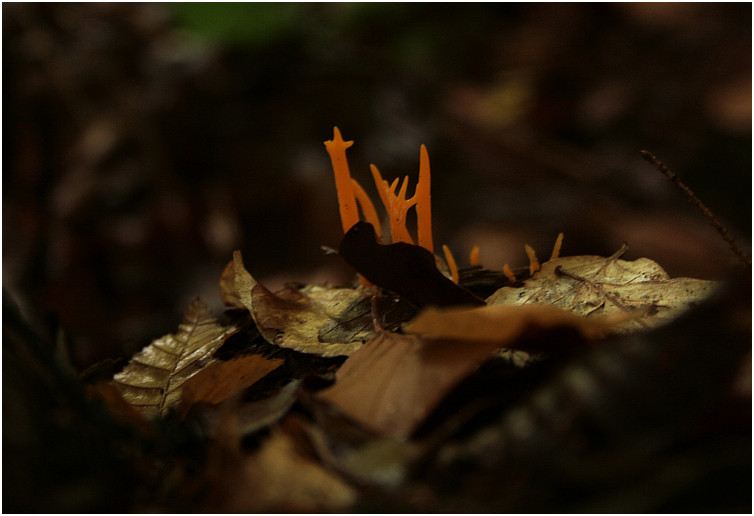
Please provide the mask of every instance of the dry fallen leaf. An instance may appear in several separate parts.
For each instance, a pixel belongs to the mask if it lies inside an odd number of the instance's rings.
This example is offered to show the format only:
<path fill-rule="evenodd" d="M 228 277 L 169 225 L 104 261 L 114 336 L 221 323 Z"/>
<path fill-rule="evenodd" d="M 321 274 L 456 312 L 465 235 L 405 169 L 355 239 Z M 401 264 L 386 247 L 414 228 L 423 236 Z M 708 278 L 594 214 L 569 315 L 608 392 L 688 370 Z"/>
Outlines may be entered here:
<path fill-rule="evenodd" d="M 658 326 L 675 318 L 691 306 L 704 300 L 718 287 L 717 282 L 686 278 L 670 279 L 668 275 L 657 263 L 645 258 L 629 261 L 619 259 L 625 248 L 611 257 L 577 256 L 556 259 L 548 262 L 519 288 L 503 287 L 487 299 L 488 305 L 519 305 L 536 304 L 551 305 L 576 314 L 588 317 L 618 313 L 628 313 L 641 308 L 647 309 L 647 313 L 641 317 L 625 320 L 615 331 L 634 331 Z"/>
<path fill-rule="evenodd" d="M 147 417 L 154 418 L 165 415 L 167 411 L 180 402 L 183 385 L 192 377 L 215 360 L 211 355 L 222 345 L 226 338 L 236 332 L 237 328 L 227 328 L 219 324 L 201 300 L 196 300 L 188 308 L 177 333 L 166 335 L 154 341 L 132 357 L 130 361 L 122 371 L 114 375 L 114 381 L 125 399 L 140 410 Z"/>
<path fill-rule="evenodd" d="M 250 386 L 284 363 L 284 359 L 268 359 L 260 355 L 248 355 L 225 362 L 214 362 L 199 372 L 183 385 L 183 403 L 190 404 L 201 402 L 216 404 L 226 400 L 238 392 Z"/>
<path fill-rule="evenodd" d="M 236 274 L 235 261 L 230 261 L 223 270 L 219 282 L 221 299 L 224 305 L 229 307 L 242 309 L 246 308 L 236 291 Z M 252 284 L 248 286 L 251 288 Z"/>
<path fill-rule="evenodd" d="M 484 304 L 483 300 L 443 275 L 437 268 L 435 256 L 425 248 L 402 242 L 386 245 L 378 243 L 374 227 L 368 222 L 358 222 L 344 235 L 339 248 L 339 255 L 367 279 L 376 285 L 395 293 L 419 307 L 430 306 L 449 306 L 462 305 L 479 306 Z"/>
<path fill-rule="evenodd" d="M 402 327 L 406 332 L 429 338 L 437 338 L 497 342 L 500 347 L 516 349 L 516 339 L 529 328 L 546 329 L 565 326 L 577 329 L 585 338 L 599 338 L 629 319 L 635 319 L 634 314 L 613 314 L 609 316 L 587 318 L 549 305 L 531 304 L 529 305 L 497 305 L 474 308 L 427 308 Z"/>
<path fill-rule="evenodd" d="M 317 394 L 317 398 L 338 408 L 342 413 L 377 433 L 397 437 L 408 437 L 454 386 L 470 373 L 496 350 L 498 344 L 489 342 L 427 341 L 413 335 L 380 332 L 346 360 L 336 374 L 335 384 Z"/>
<path fill-rule="evenodd" d="M 287 288 L 275 295 L 253 278 L 244 267 L 240 251 L 236 251 L 232 262 L 235 296 L 250 312 L 262 336 L 270 343 L 302 352 L 329 357 L 351 354 L 374 335 L 371 319 L 370 298 L 354 289 L 308 286 L 300 290 Z M 229 301 L 236 298 L 226 295 Z"/>

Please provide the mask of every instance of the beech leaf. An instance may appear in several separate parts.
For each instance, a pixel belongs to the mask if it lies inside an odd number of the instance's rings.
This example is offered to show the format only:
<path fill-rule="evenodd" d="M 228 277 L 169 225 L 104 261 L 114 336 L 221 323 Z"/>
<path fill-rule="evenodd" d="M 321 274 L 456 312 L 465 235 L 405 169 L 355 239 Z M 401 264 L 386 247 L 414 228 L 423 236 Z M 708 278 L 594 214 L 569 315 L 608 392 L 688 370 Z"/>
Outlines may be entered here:
<path fill-rule="evenodd" d="M 238 330 L 234 327 L 228 328 L 221 325 L 214 319 L 204 303 L 197 299 L 187 309 L 177 333 L 166 335 L 154 341 L 132 357 L 130 361 L 122 371 L 114 375 L 114 381 L 125 399 L 149 418 L 161 417 L 180 402 L 184 384 L 205 367 L 215 360 L 212 356 L 228 337 Z"/>
<path fill-rule="evenodd" d="M 333 288 L 310 285 L 299 290 L 287 288 L 280 292 L 273 293 L 256 281 L 245 268 L 240 251 L 235 251 L 233 262 L 235 296 L 250 312 L 261 334 L 269 343 L 301 352 L 327 357 L 350 355 L 375 335 L 371 319 L 370 297 L 357 290 L 344 288 Z"/>
<path fill-rule="evenodd" d="M 686 278 L 670 279 L 669 275 L 655 262 L 646 258 L 629 261 L 618 259 L 626 251 L 625 247 L 611 257 L 587 256 L 575 256 L 556 259 L 548 262 L 519 288 L 502 287 L 487 299 L 488 305 L 518 305 L 539 304 L 550 305 L 587 317 L 620 313 L 630 313 L 638 309 L 644 309 L 642 316 L 627 319 L 615 328 L 615 332 L 626 332 L 656 327 L 675 318 L 690 307 L 706 299 L 718 286 L 718 282 Z"/>
<path fill-rule="evenodd" d="M 377 433 L 394 437 L 408 437 L 453 387 L 471 372 L 497 349 L 497 344 L 483 341 L 475 342 L 463 342 L 446 340 L 428 341 L 413 335 L 380 332 L 346 360 L 336 374 L 335 384 L 317 394 L 317 398 L 336 407 L 345 415 Z"/>

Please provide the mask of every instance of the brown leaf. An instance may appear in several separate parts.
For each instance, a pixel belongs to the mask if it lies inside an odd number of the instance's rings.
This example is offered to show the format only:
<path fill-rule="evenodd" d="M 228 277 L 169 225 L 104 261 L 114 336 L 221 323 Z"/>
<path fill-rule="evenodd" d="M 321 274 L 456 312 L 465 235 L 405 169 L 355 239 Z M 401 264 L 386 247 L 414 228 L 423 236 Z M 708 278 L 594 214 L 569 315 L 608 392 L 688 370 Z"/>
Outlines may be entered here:
<path fill-rule="evenodd" d="M 225 362 L 215 362 L 203 369 L 184 384 L 182 397 L 185 404 L 191 404 L 201 402 L 216 404 L 226 400 L 238 392 L 250 386 L 284 363 L 284 359 L 267 359 L 260 355 L 246 355 L 239 358 Z"/>
<path fill-rule="evenodd" d="M 239 300 L 250 312 L 262 336 L 270 343 L 302 352 L 329 357 L 351 354 L 374 335 L 370 312 L 370 297 L 355 289 L 331 288 L 310 285 L 300 290 L 289 288 L 275 294 L 254 280 L 244 267 L 240 251 L 235 251 L 233 263 L 235 292 Z"/>
<path fill-rule="evenodd" d="M 538 304 L 551 305 L 573 313 L 589 317 L 619 313 L 625 314 L 641 308 L 648 309 L 642 317 L 628 318 L 615 330 L 625 332 L 655 327 L 673 319 L 694 304 L 701 302 L 717 288 L 717 282 L 686 278 L 670 279 L 666 272 L 656 263 L 646 258 L 630 261 L 620 260 L 619 256 L 625 252 L 625 248 L 611 257 L 577 256 L 556 259 L 543 264 L 541 269 L 520 288 L 503 287 L 487 299 L 488 305 L 519 305 Z"/>
<path fill-rule="evenodd" d="M 403 326 L 406 332 L 429 338 L 440 338 L 476 341 L 496 342 L 501 347 L 516 349 L 516 339 L 530 328 L 545 329 L 567 326 L 578 330 L 585 338 L 597 338 L 601 337 L 624 322 L 628 318 L 635 318 L 634 314 L 615 314 L 611 316 L 587 318 L 549 305 L 499 305 L 474 308 L 428 308 Z"/>
<path fill-rule="evenodd" d="M 177 334 L 169 334 L 157 339 L 133 356 L 122 372 L 115 374 L 114 379 L 124 398 L 148 417 L 153 418 L 164 416 L 169 409 L 177 405 L 181 399 L 182 390 L 184 383 L 216 359 L 211 356 L 222 345 L 226 338 L 236 332 L 236 328 L 227 328 L 217 323 L 205 305 L 198 299 L 187 308 Z"/>
<path fill-rule="evenodd" d="M 336 406 L 344 414 L 368 428 L 381 434 L 407 438 L 452 388 L 495 351 L 497 344 L 488 342 L 428 341 L 413 335 L 380 332 L 345 361 L 336 374 L 335 385 L 317 394 L 318 399 Z"/>
<path fill-rule="evenodd" d="M 447 278 L 437 269 L 434 255 L 429 251 L 421 247 L 402 242 L 389 245 L 382 245 L 377 242 L 375 230 L 371 224 L 366 222 L 358 222 L 347 232 L 340 244 L 339 253 L 344 260 L 372 283 L 397 294 L 419 307 L 429 306 L 484 305 L 484 301 L 469 291 Z"/>

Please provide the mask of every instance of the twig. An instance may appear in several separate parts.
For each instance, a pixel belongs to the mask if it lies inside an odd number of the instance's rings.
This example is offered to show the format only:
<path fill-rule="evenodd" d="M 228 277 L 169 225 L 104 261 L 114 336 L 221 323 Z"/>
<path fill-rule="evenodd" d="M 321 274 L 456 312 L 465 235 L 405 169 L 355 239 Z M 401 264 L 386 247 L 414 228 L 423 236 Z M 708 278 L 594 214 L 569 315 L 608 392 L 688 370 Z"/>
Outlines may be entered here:
<path fill-rule="evenodd" d="M 677 175 L 673 172 L 653 154 L 645 150 L 641 150 L 641 154 L 644 159 L 653 165 L 673 183 L 678 187 L 687 198 L 710 222 L 719 233 L 734 253 L 736 253 L 742 261 L 750 267 L 752 264 L 750 256 L 738 245 L 725 227 L 719 222 L 715 216 L 690 189 L 679 179 Z"/>

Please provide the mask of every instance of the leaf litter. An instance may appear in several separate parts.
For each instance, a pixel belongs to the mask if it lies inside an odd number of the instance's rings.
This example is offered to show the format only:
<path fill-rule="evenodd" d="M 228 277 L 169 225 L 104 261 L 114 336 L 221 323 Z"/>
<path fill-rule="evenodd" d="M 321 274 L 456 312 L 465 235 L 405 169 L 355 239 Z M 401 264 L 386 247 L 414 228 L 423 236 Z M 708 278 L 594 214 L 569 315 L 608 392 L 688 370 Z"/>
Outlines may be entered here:
<path fill-rule="evenodd" d="M 505 439 L 494 419 L 507 415 L 521 437 L 525 425 L 516 418 L 530 409 L 525 397 L 534 393 L 531 403 L 540 403 L 537 386 L 552 379 L 549 372 L 592 349 L 604 349 L 608 356 L 616 334 L 641 333 L 674 320 L 717 290 L 717 282 L 671 277 L 650 259 L 620 260 L 625 248 L 611 257 L 581 256 L 558 258 L 558 252 L 541 265 L 528 245 L 529 272 L 518 278 L 508 269 L 490 272 L 477 264 L 458 273 L 448 248 L 443 247 L 455 282 L 441 271 L 445 264 L 425 247 L 411 245 L 411 236 L 389 246 L 379 243 L 374 225 L 358 221 L 345 233 L 339 255 L 361 275 L 358 284 L 349 288 L 315 285 L 289 286 L 273 294 L 247 271 L 238 250 L 220 276 L 220 296 L 234 323 L 220 324 L 199 300 L 190 306 L 177 333 L 164 336 L 137 353 L 113 381 L 122 399 L 103 389 L 98 395 L 121 421 L 134 420 L 133 407 L 149 419 L 166 418 L 179 406 L 178 425 L 204 427 L 211 459 L 202 481 L 213 487 L 198 506 L 237 512 L 292 511 L 344 511 L 369 498 L 364 489 L 411 489 L 417 464 L 448 468 L 455 449 L 479 460 L 489 438 L 498 446 Z M 231 335 L 233 344 L 216 353 Z M 497 380 L 489 383 L 490 370 Z M 460 449 L 450 443 L 460 439 Z"/>
<path fill-rule="evenodd" d="M 268 350 L 281 349 L 279 356 L 264 356 L 253 348 L 239 348 L 225 361 L 212 356 L 239 325 L 220 325 L 199 301 L 190 307 L 177 334 L 158 339 L 136 356 L 114 379 L 126 401 L 151 418 L 162 417 L 180 404 L 182 421 L 202 420 L 210 440 L 227 439 L 221 429 L 230 416 L 235 430 L 229 443 L 239 447 L 227 461 L 235 463 L 233 487 L 217 506 L 229 511 L 340 511 L 353 507 L 361 497 L 359 485 L 394 490 L 410 481 L 413 469 L 479 410 L 476 405 L 489 394 L 469 389 L 464 380 L 476 374 L 482 364 L 503 360 L 507 371 L 520 371 L 522 383 L 530 365 L 573 354 L 589 345 L 598 345 L 609 333 L 639 331 L 672 319 L 716 289 L 716 283 L 687 279 L 671 280 L 657 264 L 644 258 L 630 263 L 614 257 L 568 257 L 547 261 L 528 278 L 512 283 L 476 265 L 472 279 L 479 289 L 502 283 L 483 305 L 468 303 L 468 291 L 448 280 L 441 289 L 428 288 L 420 297 L 404 298 L 400 292 L 423 287 L 421 282 L 404 285 L 395 260 L 388 260 L 377 280 L 383 285 L 403 285 L 381 294 L 379 288 L 361 285 L 349 288 L 308 285 L 271 292 L 250 276 L 238 250 L 220 277 L 221 298 L 230 310 L 245 310 L 254 324 L 248 338 L 263 338 Z M 264 380 L 293 358 L 304 363 L 307 356 L 330 360 L 343 355 L 326 370 L 303 370 L 302 377 L 259 397 Z M 469 396 L 470 402 L 466 417 L 443 402 L 452 396 Z M 301 407 L 315 416 L 314 422 L 303 421 L 294 409 L 298 400 L 305 400 Z M 430 420 L 436 430 L 416 440 L 417 431 Z M 173 350 L 180 357 L 167 364 L 165 350 Z M 248 454 L 241 443 L 256 442 L 256 452 Z M 400 262 L 413 256 L 399 249 Z M 425 308 L 407 310 L 400 302 Z M 280 429 L 299 425 L 295 434 Z M 301 440 L 307 441 L 308 451 L 301 453 Z M 109 405 L 124 413 L 111 399 Z M 504 391 L 493 396 L 505 400 Z M 239 486 L 255 486 L 251 492 Z M 391 319 L 390 330 L 382 325 Z M 177 373 L 165 374 L 168 366 Z"/>

